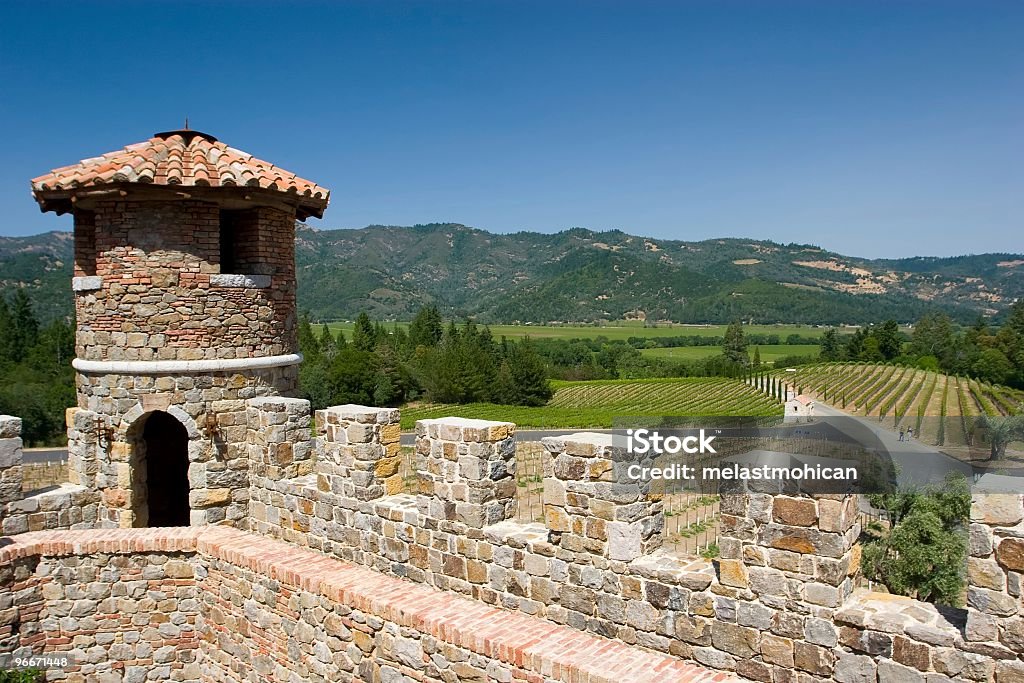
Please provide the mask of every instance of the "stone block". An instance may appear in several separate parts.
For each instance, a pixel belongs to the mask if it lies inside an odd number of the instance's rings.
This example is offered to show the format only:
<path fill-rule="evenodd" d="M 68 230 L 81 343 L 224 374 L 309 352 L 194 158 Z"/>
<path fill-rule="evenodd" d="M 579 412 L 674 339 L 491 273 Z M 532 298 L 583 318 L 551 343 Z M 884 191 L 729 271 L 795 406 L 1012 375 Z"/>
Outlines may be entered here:
<path fill-rule="evenodd" d="M 834 654 L 830 649 L 801 641 L 794 641 L 794 668 L 821 676 L 828 676 L 833 672 Z"/>
<path fill-rule="evenodd" d="M 920 671 L 927 671 L 931 669 L 930 647 L 925 644 L 916 642 L 906 637 L 897 635 L 893 640 L 893 651 L 892 656 L 893 660 L 900 663 L 914 668 Z"/>
<path fill-rule="evenodd" d="M 996 557 L 999 564 L 1003 567 L 1012 571 L 1020 572 L 1024 570 L 1024 538 L 1018 538 L 1010 537 L 1001 540 L 996 548 Z"/>
<path fill-rule="evenodd" d="M 968 557 L 968 581 L 970 585 L 997 591 L 1004 591 L 1006 587 L 1006 575 L 996 561 L 977 557 Z"/>
<path fill-rule="evenodd" d="M 782 496 L 776 496 L 772 504 L 772 516 L 775 522 L 787 525 L 805 527 L 814 526 L 818 519 L 817 506 L 814 500 L 809 498 L 794 498 Z"/>
<path fill-rule="evenodd" d="M 984 493 L 977 493 L 972 498 L 970 517 L 971 522 L 980 523 L 990 526 L 1013 526 L 1024 520 L 1024 504 L 1019 494 Z"/>
<path fill-rule="evenodd" d="M 605 526 L 607 537 L 607 557 L 612 560 L 631 561 L 641 556 L 643 552 L 644 529 L 642 523 L 636 522 L 627 524 L 622 522 L 608 522 Z"/>
<path fill-rule="evenodd" d="M 6 415 L 0 415 L 0 439 L 11 439 L 20 437 L 22 429 L 22 420 L 17 417 Z"/>
<path fill-rule="evenodd" d="M 835 662 L 833 677 L 837 683 L 876 683 L 876 665 L 871 657 L 840 651 Z"/>
<path fill-rule="evenodd" d="M 789 638 L 768 634 L 762 634 L 760 642 L 760 652 L 765 662 L 776 665 L 786 667 L 794 667 L 794 650 L 793 641 Z"/>
<path fill-rule="evenodd" d="M 750 658 L 760 653 L 760 632 L 755 629 L 715 620 L 712 625 L 712 643 L 715 648 L 741 658 Z"/>

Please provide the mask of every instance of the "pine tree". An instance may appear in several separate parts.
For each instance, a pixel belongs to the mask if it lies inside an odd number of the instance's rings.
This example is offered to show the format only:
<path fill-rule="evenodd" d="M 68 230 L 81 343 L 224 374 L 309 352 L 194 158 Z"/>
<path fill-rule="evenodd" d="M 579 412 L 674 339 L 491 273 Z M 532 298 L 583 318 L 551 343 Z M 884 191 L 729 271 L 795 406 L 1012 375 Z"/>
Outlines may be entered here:
<path fill-rule="evenodd" d="M 731 362 L 742 365 L 746 365 L 749 361 L 747 354 L 747 345 L 744 336 L 742 325 L 738 320 L 729 325 L 725 333 L 723 341 L 723 355 Z"/>
<path fill-rule="evenodd" d="M 367 352 L 373 351 L 376 345 L 377 340 L 376 329 L 365 311 L 359 313 L 352 334 L 352 344 L 357 350 Z"/>
<path fill-rule="evenodd" d="M 320 357 L 320 345 L 317 339 L 307 314 L 301 314 L 298 329 L 298 338 L 299 350 L 303 357 L 305 362 L 317 362 Z"/>
<path fill-rule="evenodd" d="M 18 362 L 25 358 L 29 350 L 38 343 L 39 329 L 39 324 L 34 314 L 30 300 L 23 287 L 15 290 L 10 308 L 11 328 L 11 333 L 9 337 L 11 359 Z"/>
<path fill-rule="evenodd" d="M 831 328 L 822 335 L 819 356 L 822 361 L 837 361 L 841 359 L 842 355 L 842 346 L 837 331 Z"/>
<path fill-rule="evenodd" d="M 443 333 L 442 318 L 436 306 L 430 305 L 420 309 L 409 326 L 409 343 L 414 349 L 419 346 L 428 347 L 434 347 L 439 344 Z"/>
<path fill-rule="evenodd" d="M 318 348 L 321 355 L 326 358 L 331 359 L 337 350 L 337 344 L 335 339 L 332 335 L 328 327 L 325 323 L 321 328 L 320 337 L 318 341 Z"/>

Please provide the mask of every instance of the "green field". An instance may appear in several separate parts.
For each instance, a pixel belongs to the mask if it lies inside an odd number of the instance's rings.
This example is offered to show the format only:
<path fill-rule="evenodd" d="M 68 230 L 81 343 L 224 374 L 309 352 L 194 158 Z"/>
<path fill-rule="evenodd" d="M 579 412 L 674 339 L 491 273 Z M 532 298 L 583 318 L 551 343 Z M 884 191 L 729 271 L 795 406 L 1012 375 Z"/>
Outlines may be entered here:
<path fill-rule="evenodd" d="M 638 321 L 619 321 L 606 325 L 576 325 L 554 326 L 532 325 L 489 325 L 493 337 L 519 338 L 528 336 L 532 338 L 594 338 L 603 336 L 611 340 L 623 340 L 633 337 L 657 337 L 690 336 L 721 337 L 725 334 L 726 325 L 704 325 L 660 324 L 655 327 L 649 327 Z M 820 336 L 829 328 L 806 325 L 752 325 L 743 327 L 745 334 L 775 334 L 783 338 L 791 334 L 799 334 L 805 336 Z M 334 322 L 327 325 L 335 334 L 340 329 L 349 337 L 354 326 L 353 322 Z M 407 329 L 408 322 L 384 323 L 389 328 L 397 325 Z"/>
<path fill-rule="evenodd" d="M 674 378 L 646 380 L 607 380 L 584 382 L 554 382 L 555 394 L 547 405 L 538 407 L 509 406 L 485 403 L 457 405 L 443 404 L 403 406 L 401 416 L 403 429 L 411 429 L 419 419 L 453 416 L 514 422 L 521 427 L 562 429 L 591 427 L 610 428 L 615 418 L 633 416 L 766 416 L 782 414 L 781 405 L 739 380 L 720 378 Z"/>
<path fill-rule="evenodd" d="M 682 361 L 688 361 L 697 360 L 721 354 L 723 350 L 718 346 L 690 346 L 685 347 L 641 349 L 641 353 L 646 356 L 657 358 Z M 759 350 L 761 361 L 767 363 L 773 362 L 779 358 L 793 355 L 814 356 L 818 354 L 820 347 L 816 345 L 794 345 L 780 344 L 778 345 L 759 345 Z M 748 355 L 753 356 L 753 346 L 748 348 Z"/>

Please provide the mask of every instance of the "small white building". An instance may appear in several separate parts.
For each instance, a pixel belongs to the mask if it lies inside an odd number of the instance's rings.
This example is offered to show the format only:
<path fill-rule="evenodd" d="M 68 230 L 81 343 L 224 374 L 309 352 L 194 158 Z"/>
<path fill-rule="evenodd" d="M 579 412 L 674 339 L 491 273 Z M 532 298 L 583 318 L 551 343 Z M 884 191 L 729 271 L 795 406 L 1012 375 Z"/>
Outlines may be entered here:
<path fill-rule="evenodd" d="M 785 422 L 801 421 L 808 420 L 814 416 L 814 400 L 810 397 L 802 394 L 788 399 L 785 405 Z"/>

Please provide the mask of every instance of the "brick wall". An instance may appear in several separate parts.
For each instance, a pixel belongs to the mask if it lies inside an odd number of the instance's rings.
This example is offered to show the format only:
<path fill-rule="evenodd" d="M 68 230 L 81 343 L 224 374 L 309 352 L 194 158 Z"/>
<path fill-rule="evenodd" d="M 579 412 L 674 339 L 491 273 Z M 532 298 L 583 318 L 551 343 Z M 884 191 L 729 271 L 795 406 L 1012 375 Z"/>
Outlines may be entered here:
<path fill-rule="evenodd" d="M 295 301 L 294 241 L 294 215 L 266 207 L 247 212 L 253 223 L 250 236 L 240 243 L 239 263 L 250 273 L 270 276 L 267 287 L 228 287 L 211 284 L 211 276 L 220 273 L 220 213 L 217 205 L 192 201 L 166 202 L 99 202 L 94 211 L 76 213 L 76 274 L 89 274 L 89 264 L 95 263 L 95 272 L 102 280 L 100 288 L 77 292 L 76 301 L 77 328 L 76 355 L 84 360 L 186 360 L 244 358 L 294 353 L 297 347 Z"/>

